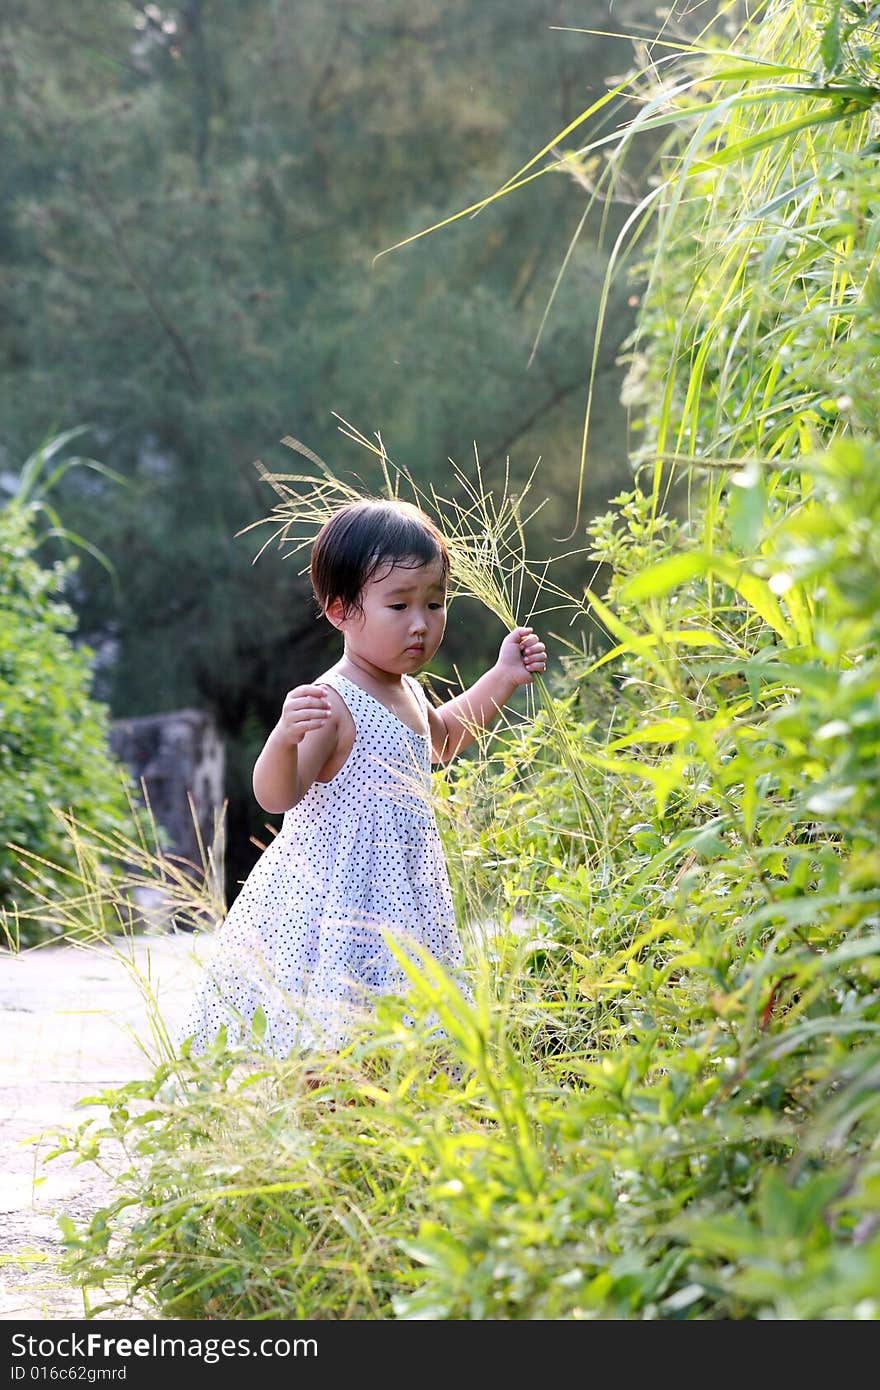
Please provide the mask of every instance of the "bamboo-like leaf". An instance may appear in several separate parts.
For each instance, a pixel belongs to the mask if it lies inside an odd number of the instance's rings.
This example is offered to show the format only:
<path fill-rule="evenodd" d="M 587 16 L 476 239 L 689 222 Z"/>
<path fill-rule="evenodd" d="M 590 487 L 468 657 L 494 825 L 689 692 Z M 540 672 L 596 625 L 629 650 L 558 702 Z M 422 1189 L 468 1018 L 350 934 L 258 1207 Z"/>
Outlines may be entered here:
<path fill-rule="evenodd" d="M 753 574 L 747 573 L 732 576 L 729 571 L 719 569 L 720 576 L 728 579 L 732 585 L 763 620 L 769 626 L 781 637 L 788 646 L 794 646 L 798 643 L 796 634 L 784 616 L 779 602 L 766 581 Z"/>
<path fill-rule="evenodd" d="M 745 161 L 759 151 L 771 146 L 777 146 L 805 130 L 812 130 L 819 126 L 834 123 L 849 118 L 852 114 L 851 110 L 840 102 L 829 110 L 819 113 L 809 112 L 773 126 L 755 135 L 727 146 L 716 154 L 695 162 L 692 167 L 694 173 L 704 173 Z"/>
<path fill-rule="evenodd" d="M 693 722 L 687 719 L 679 718 L 656 721 L 640 726 L 638 730 L 613 740 L 607 746 L 609 751 L 642 743 L 676 743 L 693 736 Z"/>
<path fill-rule="evenodd" d="M 631 636 L 626 643 L 615 645 L 589 665 L 584 673 L 588 675 L 615 660 L 626 653 L 638 654 L 647 652 L 660 646 L 669 647 L 681 646 L 692 647 L 723 647 L 724 644 L 719 636 L 705 629 L 669 629 L 659 633 L 650 633 Z"/>
<path fill-rule="evenodd" d="M 840 19 L 840 0 L 831 0 L 831 12 L 825 26 L 820 45 L 820 51 L 823 63 L 827 72 L 836 72 L 840 66 L 842 55 Z"/>
<path fill-rule="evenodd" d="M 660 597 L 690 580 L 703 576 L 711 566 L 712 558 L 698 551 L 691 550 L 665 558 L 627 581 L 621 588 L 621 599 L 629 603 L 638 603 L 646 599 Z"/>

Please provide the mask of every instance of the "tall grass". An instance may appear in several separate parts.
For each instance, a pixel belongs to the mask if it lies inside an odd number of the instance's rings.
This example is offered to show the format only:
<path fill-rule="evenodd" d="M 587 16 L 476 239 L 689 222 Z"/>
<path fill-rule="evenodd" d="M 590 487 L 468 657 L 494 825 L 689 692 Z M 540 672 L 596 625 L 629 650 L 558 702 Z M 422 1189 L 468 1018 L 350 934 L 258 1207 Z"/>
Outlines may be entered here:
<path fill-rule="evenodd" d="M 538 684 L 533 718 L 501 725 L 478 753 L 437 778 L 443 826 L 461 908 L 499 924 L 473 970 L 472 1004 L 429 961 L 407 962 L 414 1027 L 394 999 L 308 1089 L 301 1066 L 239 1052 L 164 1058 L 152 1078 L 101 1097 L 99 1114 L 61 1143 L 91 1157 L 121 1135 L 130 1153 L 117 1204 L 67 1233 L 71 1272 L 96 1290 L 121 1276 L 166 1317 L 875 1319 L 879 1316 L 880 836 L 880 447 L 875 359 L 877 23 L 871 10 L 791 1 L 758 6 L 734 41 L 665 42 L 624 85 L 642 104 L 621 131 L 582 143 L 565 158 L 584 161 L 611 149 L 606 186 L 643 133 L 671 130 L 628 229 L 650 253 L 633 271 L 645 294 L 627 388 L 638 436 L 633 487 L 587 524 L 588 558 L 611 566 L 607 592 L 557 593 L 550 565 L 527 561 L 524 503 L 500 480 L 458 475 L 455 499 L 423 494 L 368 440 L 390 491 L 405 486 L 444 522 L 461 585 L 507 623 L 539 611 L 536 604 L 598 617 L 614 641 L 607 653 L 572 652 L 563 672 Z M 269 542 L 301 547 L 348 489 L 312 456 L 315 471 L 268 478 L 279 497 Z M 692 504 L 684 518 L 667 513 L 666 487 L 685 471 Z M 526 169 L 494 196 L 508 196 L 544 171 Z"/>
<path fill-rule="evenodd" d="M 223 866 L 224 825 L 222 812 L 216 816 L 211 841 L 206 844 L 191 797 L 189 801 L 199 858 L 197 863 L 167 850 L 163 831 L 155 817 L 146 785 L 141 787 L 143 802 L 128 798 L 135 836 L 117 830 L 104 831 L 85 823 L 71 812 L 53 807 L 53 814 L 71 850 L 70 862 L 62 864 L 34 852 L 24 845 L 10 844 L 19 864 L 16 880 L 24 904 L 0 910 L 0 929 L 10 949 L 17 949 L 23 939 L 36 945 L 63 940 L 87 948 L 142 931 L 213 929 L 224 915 Z"/>

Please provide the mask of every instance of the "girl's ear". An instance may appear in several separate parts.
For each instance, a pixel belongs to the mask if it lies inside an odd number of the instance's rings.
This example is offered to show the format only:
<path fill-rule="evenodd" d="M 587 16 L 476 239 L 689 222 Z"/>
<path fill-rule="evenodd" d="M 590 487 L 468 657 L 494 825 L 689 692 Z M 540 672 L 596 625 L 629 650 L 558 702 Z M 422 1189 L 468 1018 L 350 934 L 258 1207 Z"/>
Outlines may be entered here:
<path fill-rule="evenodd" d="M 341 628 L 345 618 L 344 606 L 340 598 L 334 598 L 328 604 L 325 609 L 325 616 L 332 625 L 338 629 Z"/>

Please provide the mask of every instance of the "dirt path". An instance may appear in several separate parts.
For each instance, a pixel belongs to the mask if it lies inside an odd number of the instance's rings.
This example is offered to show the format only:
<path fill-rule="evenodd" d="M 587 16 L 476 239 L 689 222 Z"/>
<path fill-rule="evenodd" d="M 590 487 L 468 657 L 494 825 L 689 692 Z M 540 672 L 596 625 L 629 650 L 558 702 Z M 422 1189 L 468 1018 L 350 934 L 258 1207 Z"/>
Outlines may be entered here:
<path fill-rule="evenodd" d="M 145 981 L 163 1022 L 172 1032 L 183 1013 L 207 948 L 188 935 L 146 937 L 99 948 L 52 946 L 0 958 L 0 1319 L 75 1319 L 87 1316 L 82 1292 L 62 1276 L 57 1265 L 61 1249 L 57 1217 L 63 1213 L 80 1222 L 106 1202 L 110 1190 L 92 1165 L 75 1166 L 66 1156 L 48 1161 L 52 1131 L 79 1123 L 87 1116 L 74 1108 L 81 1098 L 151 1073 L 153 1053 Z"/>

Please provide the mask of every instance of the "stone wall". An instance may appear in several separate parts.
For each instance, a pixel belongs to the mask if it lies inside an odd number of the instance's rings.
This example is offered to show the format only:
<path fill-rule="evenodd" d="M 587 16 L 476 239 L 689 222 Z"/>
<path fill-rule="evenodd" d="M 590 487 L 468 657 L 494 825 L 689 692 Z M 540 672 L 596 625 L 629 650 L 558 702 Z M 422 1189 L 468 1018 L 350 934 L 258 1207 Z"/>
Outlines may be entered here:
<path fill-rule="evenodd" d="M 225 791 L 225 750 L 214 721 L 207 712 L 196 709 L 182 709 L 158 715 L 116 720 L 111 724 L 110 743 L 115 756 L 128 768 L 138 784 L 145 786 L 154 816 L 168 836 L 167 852 L 200 866 L 201 862 L 196 825 L 206 849 L 214 842 L 216 826 L 222 822 Z"/>

